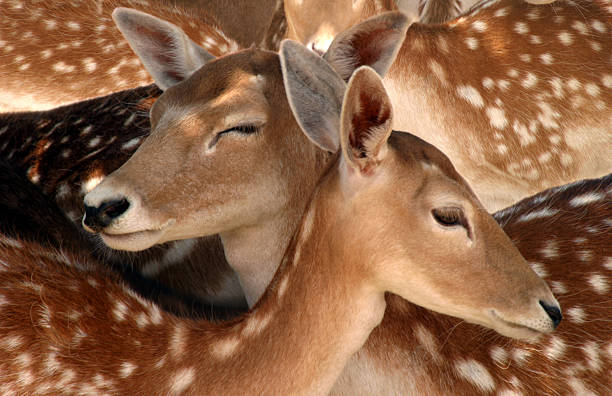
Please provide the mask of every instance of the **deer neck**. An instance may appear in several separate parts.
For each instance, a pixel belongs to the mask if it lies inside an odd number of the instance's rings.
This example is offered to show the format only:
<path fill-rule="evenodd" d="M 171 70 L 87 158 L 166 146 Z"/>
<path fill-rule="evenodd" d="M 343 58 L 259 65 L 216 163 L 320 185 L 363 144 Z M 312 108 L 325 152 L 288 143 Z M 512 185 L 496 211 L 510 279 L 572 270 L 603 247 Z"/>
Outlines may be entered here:
<path fill-rule="evenodd" d="M 299 210 L 289 210 L 282 215 L 278 215 L 260 224 L 245 227 L 221 234 L 221 238 L 227 260 L 238 276 L 249 306 L 253 306 L 261 296 L 272 279 L 285 250 L 289 244 L 293 231 L 298 227 L 300 216 Z"/>
<path fill-rule="evenodd" d="M 383 293 L 369 281 L 365 272 L 355 268 L 366 258 L 358 254 L 351 256 L 343 246 L 349 242 L 325 205 L 315 204 L 307 210 L 295 236 L 290 242 L 279 269 L 267 290 L 248 317 L 241 323 L 235 325 L 240 332 L 240 338 L 233 335 L 228 339 L 216 341 L 222 346 L 229 345 L 237 352 L 241 347 L 248 357 L 256 355 L 257 359 L 245 359 L 237 355 L 230 356 L 214 369 L 216 373 L 223 373 L 232 368 L 241 367 L 241 376 L 254 375 L 253 380 L 241 383 L 257 384 L 261 370 L 277 370 L 279 381 L 271 385 L 273 389 L 253 389 L 254 391 L 275 394 L 327 394 L 353 354 L 363 346 L 372 331 L 382 320 L 386 304 Z M 241 345 L 250 338 L 259 334 L 262 338 L 257 342 Z M 263 362 L 274 362 L 275 368 L 257 368 Z M 211 359 L 199 359 L 209 367 Z M 290 373 L 293 381 L 286 381 Z M 251 364 L 255 367 L 244 367 Z"/>

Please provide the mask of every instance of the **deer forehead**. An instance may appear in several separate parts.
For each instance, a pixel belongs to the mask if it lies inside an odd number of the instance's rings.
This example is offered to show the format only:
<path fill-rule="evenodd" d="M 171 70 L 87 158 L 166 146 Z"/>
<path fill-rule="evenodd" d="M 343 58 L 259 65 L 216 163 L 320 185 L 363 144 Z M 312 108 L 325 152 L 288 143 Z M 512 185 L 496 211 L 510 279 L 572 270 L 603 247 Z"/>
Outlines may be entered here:
<path fill-rule="evenodd" d="M 204 79 L 189 80 L 175 89 L 168 90 L 157 102 L 152 110 L 151 118 L 156 121 L 156 129 L 179 126 L 186 131 L 197 134 L 212 130 L 216 131 L 223 130 L 243 122 L 262 124 L 266 122 L 269 106 L 265 93 L 266 82 L 271 80 L 260 74 L 253 74 L 240 70 L 234 70 L 221 88 L 209 83 L 217 78 L 215 73 L 208 73 Z"/>

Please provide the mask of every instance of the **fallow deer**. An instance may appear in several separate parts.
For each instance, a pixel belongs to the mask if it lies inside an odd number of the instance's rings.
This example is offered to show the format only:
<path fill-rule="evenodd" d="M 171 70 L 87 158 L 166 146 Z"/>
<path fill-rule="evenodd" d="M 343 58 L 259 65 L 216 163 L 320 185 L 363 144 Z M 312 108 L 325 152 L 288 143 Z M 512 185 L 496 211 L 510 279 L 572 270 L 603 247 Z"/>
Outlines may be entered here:
<path fill-rule="evenodd" d="M 57 204 L 64 214 L 82 230 L 80 223 L 83 213 L 83 197 L 105 177 L 124 163 L 149 133 L 148 111 L 161 92 L 155 86 L 148 86 L 44 112 L 17 113 L 0 115 L 0 157 L 12 164 L 16 171 L 40 188 L 41 192 Z M 208 307 L 210 303 L 244 309 L 245 305 L 242 290 L 225 259 L 221 243 L 217 236 L 173 242 L 136 253 L 114 251 L 99 243 L 90 246 L 92 254 L 136 282 L 128 282 L 134 287 L 151 281 L 151 286 L 157 286 L 156 280 L 164 286 L 160 290 L 172 289 L 175 296 L 162 292 L 159 300 L 164 307 L 180 308 L 180 304 L 172 302 L 180 297 L 192 310 L 179 310 L 196 315 L 210 313 L 210 309 L 201 310 L 197 307 Z M 50 228 L 65 229 L 56 224 Z M 65 236 L 66 241 L 75 239 Z"/>
<path fill-rule="evenodd" d="M 20 111 L 43 110 L 127 89 L 151 84 L 152 80 L 121 34 L 117 30 L 111 18 L 112 10 L 120 5 L 143 10 L 174 23 L 166 25 L 168 29 L 174 29 L 174 25 L 179 26 L 177 46 L 194 41 L 216 56 L 239 49 L 239 45 L 224 34 L 213 17 L 200 7 L 179 7 L 161 0 L 142 1 L 138 0 L 104 0 L 100 1 L 78 0 L 67 2 L 16 0 L 3 3 L 0 18 L 0 90 L 3 94 L 0 98 L 0 111 Z"/>
<path fill-rule="evenodd" d="M 584 178 L 601 176 L 612 171 L 612 76 L 610 72 L 612 64 L 612 8 L 604 1 L 556 1 L 551 4 L 533 5 L 520 0 L 484 1 L 456 20 L 439 25 L 412 24 L 394 63 L 385 78 L 385 83 L 394 104 L 399 110 L 395 128 L 410 131 L 444 151 L 472 186 L 487 209 L 493 211 L 545 188 Z M 359 50 L 361 27 L 357 26 L 339 35 L 325 56 L 345 79 L 353 71 L 349 60 L 368 55 L 372 49 Z M 341 70 L 348 63 L 347 71 Z"/>
<path fill-rule="evenodd" d="M 413 302 L 489 326 L 511 337 L 535 340 L 554 330 L 561 318 L 558 304 L 546 284 L 532 270 L 491 216 L 484 211 L 474 194 L 441 152 L 413 135 L 391 132 L 392 108 L 379 76 L 370 68 L 360 68 L 351 79 L 345 94 L 333 91 L 342 107 L 328 110 L 342 119 L 332 139 L 342 147 L 315 191 L 272 285 L 251 313 L 233 322 L 217 325 L 170 317 L 132 294 L 115 281 L 95 273 L 80 272 L 50 257 L 44 248 L 6 238 L 0 239 L 1 264 L 0 347 L 0 389 L 5 393 L 25 393 L 194 394 L 327 394 L 351 356 L 366 342 L 371 331 L 383 320 L 386 291 Z M 423 243 L 454 246 L 439 252 L 423 249 Z M 419 230 L 418 236 L 400 231 L 408 228 Z"/>

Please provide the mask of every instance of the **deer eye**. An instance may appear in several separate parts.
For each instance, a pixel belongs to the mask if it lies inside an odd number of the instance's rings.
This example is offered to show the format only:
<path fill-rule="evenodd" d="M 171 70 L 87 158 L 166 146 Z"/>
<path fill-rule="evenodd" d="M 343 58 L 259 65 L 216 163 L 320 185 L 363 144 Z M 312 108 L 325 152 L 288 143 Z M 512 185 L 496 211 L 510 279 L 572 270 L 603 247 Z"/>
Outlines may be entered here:
<path fill-rule="evenodd" d="M 246 124 L 243 125 L 237 125 L 217 133 L 209 144 L 208 148 L 212 148 L 215 144 L 216 145 L 220 138 L 225 134 L 231 133 L 235 133 L 245 135 L 250 135 L 256 133 L 261 129 L 262 125 Z"/>
<path fill-rule="evenodd" d="M 462 226 L 468 229 L 468 223 L 466 219 L 462 209 L 457 207 L 444 207 L 440 208 L 436 208 L 431 211 L 433 218 L 441 225 L 447 227 Z"/>

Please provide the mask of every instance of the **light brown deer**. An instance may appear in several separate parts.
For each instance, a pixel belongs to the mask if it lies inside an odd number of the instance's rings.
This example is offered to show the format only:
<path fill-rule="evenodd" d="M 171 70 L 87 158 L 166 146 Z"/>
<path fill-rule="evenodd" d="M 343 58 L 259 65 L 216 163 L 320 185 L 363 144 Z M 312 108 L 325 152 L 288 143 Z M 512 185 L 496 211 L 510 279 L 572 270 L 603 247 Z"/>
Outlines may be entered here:
<path fill-rule="evenodd" d="M 54 201 L 69 219 L 76 223 L 81 230 L 80 222 L 84 214 L 83 197 L 105 177 L 124 163 L 132 154 L 151 130 L 147 113 L 161 92 L 153 85 L 44 112 L 13 113 L 0 115 L 0 157 L 8 161 L 25 177 L 40 188 L 41 192 Z M 155 289 L 152 296 L 165 307 L 186 314 L 200 315 L 218 312 L 208 308 L 209 303 L 224 306 L 245 309 L 243 292 L 232 271 L 227 265 L 220 240 L 216 236 L 178 241 L 156 246 L 145 251 L 131 253 L 112 250 L 99 243 L 91 245 L 91 253 L 109 265 L 115 262 L 117 270 L 132 271 L 138 282 L 140 273 L 147 279 L 156 280 L 175 293 L 176 297 L 184 301 L 187 309 L 182 309 L 162 295 L 163 301 L 155 298 Z M 199 308 L 203 303 L 205 308 Z"/>
<path fill-rule="evenodd" d="M 1 288 L 0 367 L 5 375 L 0 377 L 0 388 L 4 393 L 51 394 L 55 393 L 168 394 L 327 394 L 352 354 L 365 343 L 371 331 L 381 322 L 386 307 L 385 292 L 392 292 L 413 302 L 438 309 L 494 328 L 506 335 L 534 340 L 554 330 L 561 318 L 557 302 L 544 282 L 535 274 L 490 215 L 483 210 L 472 192 L 441 151 L 411 135 L 391 132 L 392 108 L 377 73 L 364 67 L 356 72 L 347 89 L 342 106 L 341 132 L 335 130 L 341 149 L 315 192 L 272 285 L 252 312 L 239 320 L 219 325 L 172 318 L 98 273 L 79 272 L 52 257 L 46 249 L 10 239 L 0 239 L 2 257 Z M 440 252 L 425 250 L 412 234 L 397 231 L 407 228 L 418 230 L 418 241 L 451 247 Z M 271 52 L 267 59 L 279 59 Z"/>
<path fill-rule="evenodd" d="M 224 34 L 213 17 L 200 7 L 179 7 L 165 1 L 113 0 L 92 1 L 78 0 L 66 2 L 18 0 L 3 3 L 0 15 L 0 90 L 4 94 L 0 98 L 0 111 L 43 110 L 127 89 L 151 84 L 152 80 L 121 34 L 117 30 L 111 18 L 112 10 L 120 5 L 144 10 L 165 20 L 170 20 L 175 25 L 166 25 L 169 30 L 179 25 L 176 46 L 180 47 L 193 40 L 216 56 L 239 49 L 239 45 Z"/>

